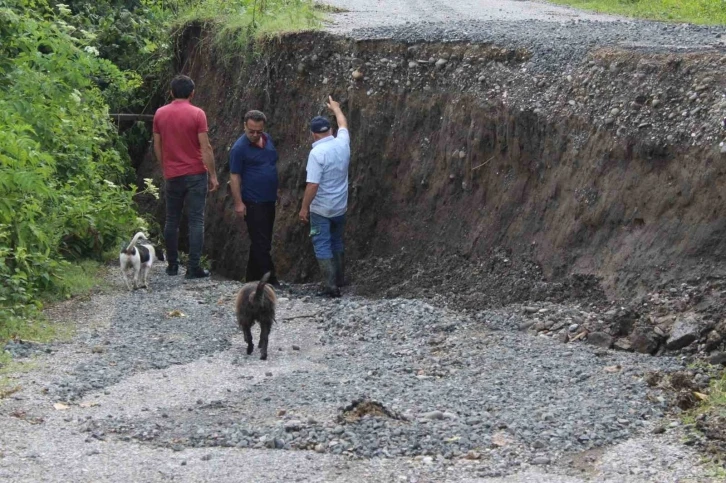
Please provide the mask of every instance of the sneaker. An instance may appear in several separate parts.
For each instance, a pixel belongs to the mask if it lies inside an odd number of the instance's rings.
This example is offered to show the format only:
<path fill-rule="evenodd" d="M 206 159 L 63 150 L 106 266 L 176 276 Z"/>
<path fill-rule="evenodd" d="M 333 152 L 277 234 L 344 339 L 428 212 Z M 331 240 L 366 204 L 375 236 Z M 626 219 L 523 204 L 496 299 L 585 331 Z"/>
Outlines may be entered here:
<path fill-rule="evenodd" d="M 193 279 L 204 278 L 209 277 L 210 273 L 209 271 L 198 267 L 194 269 L 188 269 L 185 275 L 185 279 Z"/>
<path fill-rule="evenodd" d="M 170 276 L 174 276 L 178 275 L 178 264 L 171 264 L 167 266 L 166 270 L 166 274 Z"/>

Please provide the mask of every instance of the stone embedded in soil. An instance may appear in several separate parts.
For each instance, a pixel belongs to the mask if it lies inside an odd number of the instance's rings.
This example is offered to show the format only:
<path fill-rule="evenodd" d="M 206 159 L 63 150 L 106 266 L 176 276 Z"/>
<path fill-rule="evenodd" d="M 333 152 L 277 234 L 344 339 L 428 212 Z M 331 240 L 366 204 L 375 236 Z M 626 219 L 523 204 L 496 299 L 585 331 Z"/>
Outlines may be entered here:
<path fill-rule="evenodd" d="M 655 333 L 651 330 L 636 330 L 631 334 L 630 341 L 632 349 L 636 352 L 646 354 L 654 354 L 657 350 L 660 344 L 659 339 Z"/>
<path fill-rule="evenodd" d="M 587 336 L 586 342 L 593 345 L 604 348 L 609 349 L 613 344 L 614 340 L 612 336 L 606 333 L 602 332 L 590 332 Z"/>
<path fill-rule="evenodd" d="M 677 320 L 671 330 L 670 336 L 665 346 L 670 350 L 677 350 L 685 347 L 689 345 L 699 337 L 702 326 L 692 317 L 688 317 Z"/>
<path fill-rule="evenodd" d="M 301 421 L 297 420 L 291 420 L 284 423 L 284 429 L 289 432 L 295 431 L 299 431 L 303 425 Z"/>
<path fill-rule="evenodd" d="M 705 350 L 708 352 L 712 351 L 718 347 L 724 338 L 720 331 L 715 329 L 708 334 L 706 339 Z"/>
<path fill-rule="evenodd" d="M 436 410 L 426 413 L 425 413 L 421 416 L 425 419 L 434 420 L 440 420 L 445 418 L 444 412 Z"/>
<path fill-rule="evenodd" d="M 613 348 L 618 350 L 627 351 L 631 351 L 632 349 L 632 345 L 630 341 L 627 339 L 623 338 L 615 341 L 613 345 Z"/>
<path fill-rule="evenodd" d="M 712 354 L 711 354 L 709 358 L 709 362 L 714 365 L 726 365 L 726 352 L 717 352 Z"/>

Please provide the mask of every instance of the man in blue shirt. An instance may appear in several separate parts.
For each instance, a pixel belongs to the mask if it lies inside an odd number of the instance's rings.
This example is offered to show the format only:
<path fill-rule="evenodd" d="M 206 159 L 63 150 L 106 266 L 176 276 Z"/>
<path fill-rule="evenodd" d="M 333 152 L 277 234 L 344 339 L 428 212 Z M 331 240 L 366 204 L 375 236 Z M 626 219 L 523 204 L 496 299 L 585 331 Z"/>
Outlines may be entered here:
<path fill-rule="evenodd" d="M 245 114 L 244 121 L 245 134 L 236 141 L 230 152 L 230 184 L 237 216 L 246 220 L 250 241 L 250 250 L 246 273 L 246 281 L 259 281 L 266 272 L 271 272 L 269 283 L 278 286 L 271 255 L 272 238 L 278 187 L 278 175 L 276 166 L 278 155 L 271 138 L 264 130 L 267 117 L 260 111 L 252 110 Z"/>
<path fill-rule="evenodd" d="M 323 278 L 323 291 L 320 295 L 340 297 L 340 288 L 344 283 L 344 253 L 343 234 L 347 209 L 348 189 L 348 170 L 350 159 L 350 139 L 347 122 L 338 102 L 329 97 L 328 107 L 335 115 L 338 126 L 337 138 L 333 135 L 330 123 L 325 117 L 317 116 L 311 120 L 310 129 L 314 140 L 307 164 L 307 184 L 299 217 L 305 223 L 310 222 L 311 228 L 310 232 L 316 256 Z"/>

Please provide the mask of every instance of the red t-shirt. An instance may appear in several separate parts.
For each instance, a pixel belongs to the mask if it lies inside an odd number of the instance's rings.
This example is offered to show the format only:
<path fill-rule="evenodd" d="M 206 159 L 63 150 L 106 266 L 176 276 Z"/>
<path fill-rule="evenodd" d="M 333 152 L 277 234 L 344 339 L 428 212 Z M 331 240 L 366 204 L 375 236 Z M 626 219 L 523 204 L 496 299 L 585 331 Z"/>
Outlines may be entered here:
<path fill-rule="evenodd" d="M 188 175 L 202 174 L 207 171 L 203 163 L 198 134 L 208 132 L 207 119 L 203 110 L 194 106 L 186 99 L 177 99 L 157 110 L 154 117 L 153 132 L 161 135 L 163 175 L 167 179 Z"/>

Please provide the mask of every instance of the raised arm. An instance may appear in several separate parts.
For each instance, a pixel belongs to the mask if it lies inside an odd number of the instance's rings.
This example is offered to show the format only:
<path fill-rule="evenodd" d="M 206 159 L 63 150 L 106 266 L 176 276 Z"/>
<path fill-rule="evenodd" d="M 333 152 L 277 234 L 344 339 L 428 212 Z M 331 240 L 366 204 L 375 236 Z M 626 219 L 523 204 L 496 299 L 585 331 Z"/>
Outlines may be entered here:
<path fill-rule="evenodd" d="M 342 128 L 348 129 L 348 125 L 347 120 L 340 107 L 339 102 L 333 100 L 332 96 L 329 96 L 329 101 L 326 106 L 332 111 L 336 118 L 336 120 L 339 129 Z"/>

